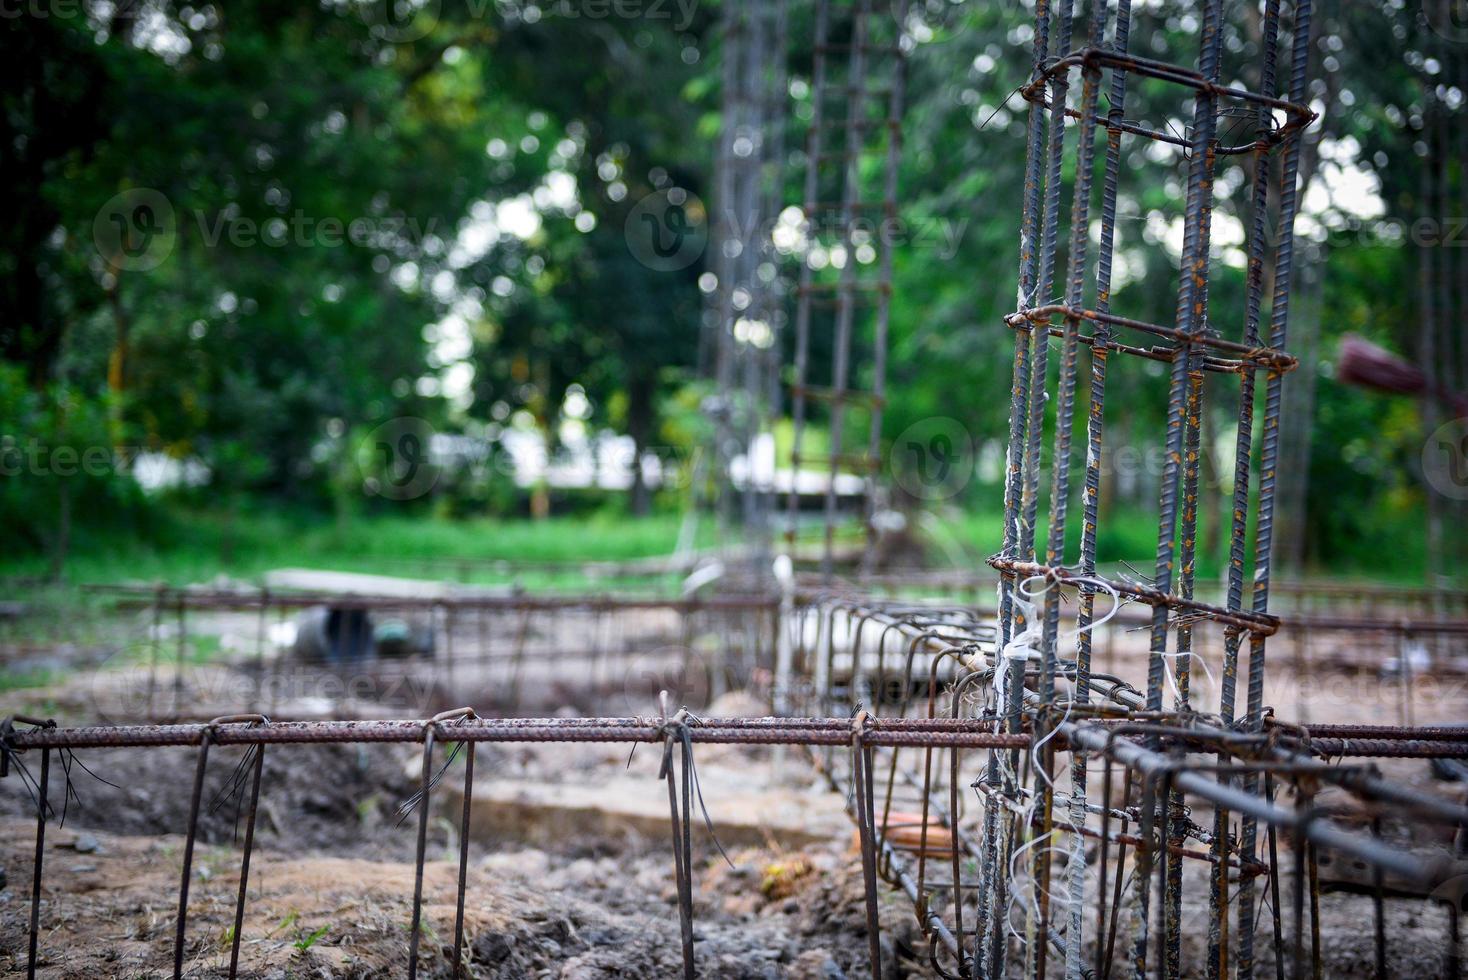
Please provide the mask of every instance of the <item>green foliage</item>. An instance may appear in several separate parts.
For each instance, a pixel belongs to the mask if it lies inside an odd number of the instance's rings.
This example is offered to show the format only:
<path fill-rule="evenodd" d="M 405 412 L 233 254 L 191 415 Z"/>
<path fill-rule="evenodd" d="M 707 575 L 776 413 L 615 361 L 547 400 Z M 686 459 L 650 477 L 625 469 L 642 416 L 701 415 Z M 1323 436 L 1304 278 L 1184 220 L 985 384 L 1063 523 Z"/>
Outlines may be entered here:
<path fill-rule="evenodd" d="M 105 397 L 95 397 L 58 383 L 37 388 L 29 384 L 20 365 L 0 363 L 0 417 L 6 420 L 8 430 L 0 434 L 0 518 L 10 537 L 9 551 L 55 554 L 64 551 L 74 527 L 80 535 L 124 528 L 146 528 L 153 517 L 128 469 L 136 462 L 137 447 L 128 443 L 125 430 L 114 424 L 112 406 Z"/>
<path fill-rule="evenodd" d="M 11 532 L 6 562 L 34 573 L 56 568 L 69 551 L 96 574 L 134 562 L 139 574 L 261 567 L 286 556 L 258 536 L 286 530 L 309 555 L 370 533 L 416 552 L 402 527 L 427 528 L 420 540 L 459 553 L 482 542 L 436 529 L 530 508 L 502 459 L 445 471 L 435 493 L 409 505 L 364 497 L 356 446 L 384 420 L 410 415 L 491 446 L 507 426 L 538 433 L 554 449 L 568 390 L 586 396 L 588 427 L 612 426 L 673 460 L 691 482 L 709 433 L 694 372 L 704 297 L 696 284 L 712 257 L 671 272 L 647 268 L 627 246 L 626 224 L 646 195 L 676 185 L 715 205 L 712 169 L 722 83 L 717 4 L 692 7 L 692 18 L 527 16 L 523 4 L 428 3 L 388 32 L 373 16 L 393 4 L 248 2 L 192 8 L 169 1 L 90 8 L 86 17 L 32 17 L 6 26 L 0 108 L 0 173 L 14 211 L 0 231 L 0 517 Z M 1015 308 L 1027 105 L 1012 94 L 1029 72 L 1027 4 L 916 4 L 899 212 L 909 239 L 895 250 L 885 437 L 932 416 L 954 417 L 991 456 L 1005 441 L 1013 336 L 1000 319 Z M 1418 297 L 1388 284 L 1415 282 L 1419 251 L 1359 230 L 1354 200 L 1315 204 L 1298 264 L 1323 270 L 1315 304 L 1296 303 L 1294 335 L 1320 355 L 1308 460 L 1306 554 L 1315 564 L 1367 566 L 1384 553 L 1406 570 L 1422 551 L 1415 407 L 1335 384 L 1329 365 L 1340 336 L 1359 332 L 1397 351 L 1414 351 Z M 1377 185 L 1387 220 L 1424 214 L 1419 142 L 1435 43 L 1414 6 L 1373 1 L 1319 10 L 1311 99 L 1325 112 L 1303 168 L 1317 186 L 1353 167 Z M 1147 154 L 1128 136 L 1123 147 L 1116 313 L 1170 323 L 1179 273 L 1158 232 L 1181 214 L 1184 160 Z M 1153 415 L 1167 391 L 1162 370 L 1147 364 L 1113 368 L 1107 441 L 1143 449 L 1162 439 Z M 1102 553 L 1128 558 L 1150 554 L 1156 477 L 1103 484 L 1103 506 L 1119 517 L 1102 525 Z M 171 228 L 142 236 L 167 254 L 145 269 L 106 241 L 118 196 L 156 190 L 173 216 Z M 1186 3 L 1137 9 L 1132 36 L 1148 56 L 1191 63 L 1197 44 Z M 1214 250 L 1211 326 L 1234 337 L 1245 319 L 1245 272 L 1238 248 L 1223 242 Z M 1257 85 L 1259 11 L 1246 4 L 1227 18 L 1224 75 Z M 1147 84 L 1129 93 L 1128 117 L 1180 128 L 1191 107 L 1175 87 Z M 1217 215 L 1248 228 L 1252 217 L 1246 153 L 1220 164 Z M 135 478 L 137 454 L 193 467 L 203 484 L 147 498 Z M 974 484 L 958 502 L 976 514 L 966 547 L 987 550 L 999 489 Z M 788 43 L 792 78 L 810 80 L 810 7 L 793 4 Z M 800 198 L 805 96 L 787 133 L 786 200 Z M 554 498 L 552 507 L 603 516 L 622 506 L 596 492 Z M 1213 435 L 1227 444 L 1232 405 L 1211 397 Z M 804 453 L 818 456 L 831 437 L 818 415 L 806 431 Z M 1051 293 L 1062 293 L 1068 253 L 1060 241 Z M 775 426 L 781 459 L 791 448 L 790 425 Z M 869 385 L 870 358 L 858 351 L 858 384 Z M 1240 136 L 1248 120 L 1227 118 L 1226 137 Z"/>
<path fill-rule="evenodd" d="M 297 953 L 305 953 L 329 932 L 331 926 L 327 925 L 318 928 L 307 934 L 300 935 L 292 944 Z"/>

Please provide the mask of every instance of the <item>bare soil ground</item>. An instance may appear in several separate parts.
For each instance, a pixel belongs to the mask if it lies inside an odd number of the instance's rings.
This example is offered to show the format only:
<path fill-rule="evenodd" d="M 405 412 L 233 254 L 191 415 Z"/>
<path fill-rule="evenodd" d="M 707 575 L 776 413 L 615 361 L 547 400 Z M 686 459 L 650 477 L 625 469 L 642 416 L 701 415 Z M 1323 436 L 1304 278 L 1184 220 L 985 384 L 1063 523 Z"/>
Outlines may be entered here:
<path fill-rule="evenodd" d="M 397 808 L 414 790 L 412 746 L 279 746 L 266 753 L 266 775 L 241 953 L 243 976 L 401 977 L 406 971 L 416 818 L 399 821 Z M 637 833 L 567 835 L 549 845 L 529 827 L 519 834 L 499 823 L 494 838 L 472 841 L 465 931 L 474 977 L 674 977 L 682 970 L 672 860 L 666 836 Z M 193 750 L 114 750 L 86 752 L 83 761 L 113 786 L 72 769 L 82 806 L 71 804 L 65 827 L 48 826 L 41 945 L 42 977 L 165 976 L 169 974 Z M 866 945 L 859 862 L 846 833 L 788 850 L 778 843 L 730 848 L 731 869 L 702 833 L 696 845 L 696 946 L 701 975 L 736 978 L 835 978 L 863 973 Z M 187 976 L 225 976 L 239 863 L 233 799 L 203 811 L 190 905 Z M 31 804 L 15 779 L 0 785 L 0 865 L 8 883 L 0 892 L 0 975 L 24 970 L 34 829 Z M 449 975 L 459 827 L 434 806 L 425 879 L 424 975 Z M 915 920 L 905 899 L 890 894 L 882 903 L 883 940 L 891 977 L 926 977 Z M 482 772 L 543 773 L 549 781 L 576 781 L 579 767 L 606 766 L 606 759 L 587 753 L 552 772 L 540 754 L 484 745 L 478 762 Z M 241 752 L 220 747 L 212 752 L 206 801 L 228 782 Z M 660 794 L 654 752 L 642 752 L 633 766 L 646 776 L 648 794 Z M 60 774 L 54 765 L 53 794 L 60 795 Z"/>
<path fill-rule="evenodd" d="M 578 858 L 536 850 L 514 850 L 477 855 L 470 873 L 466 904 L 466 940 L 473 976 L 501 978 L 536 977 L 595 978 L 676 976 L 680 969 L 677 915 L 669 862 L 660 852 Z M 265 846 L 252 865 L 240 975 L 254 977 L 402 977 L 406 972 L 413 875 L 412 862 L 287 854 Z M 697 900 L 696 948 L 702 975 L 735 978 L 831 978 L 845 976 L 863 949 L 859 877 L 846 857 L 832 851 L 781 855 L 751 850 L 737 852 L 735 869 L 701 871 Z M 166 976 L 171 964 L 182 837 L 145 838 L 62 830 L 50 836 L 41 943 L 42 977 Z M 238 877 L 237 852 L 209 846 L 197 854 L 186 951 L 186 976 L 225 976 Z M 23 970 L 30 833 L 24 822 L 5 820 L 0 855 L 13 883 L 0 894 L 1 968 L 8 976 Z M 424 974 L 436 977 L 450 974 L 456 861 L 445 859 L 441 845 L 425 869 Z M 910 913 L 889 903 L 883 922 L 891 950 L 913 935 Z M 892 976 L 915 975 L 900 968 Z"/>

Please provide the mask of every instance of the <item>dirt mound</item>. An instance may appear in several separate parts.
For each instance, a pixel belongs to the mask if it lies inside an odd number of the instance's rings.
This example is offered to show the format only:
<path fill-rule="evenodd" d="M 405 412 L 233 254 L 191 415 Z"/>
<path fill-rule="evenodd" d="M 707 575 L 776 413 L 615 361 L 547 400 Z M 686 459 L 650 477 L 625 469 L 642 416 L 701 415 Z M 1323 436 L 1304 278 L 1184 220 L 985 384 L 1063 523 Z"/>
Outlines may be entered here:
<path fill-rule="evenodd" d="M 417 789 L 406 776 L 406 763 L 419 751 L 411 745 L 293 745 L 266 749 L 258 832 L 274 846 L 288 850 L 304 849 L 360 855 L 411 855 L 407 834 L 395 832 L 396 808 Z M 185 831 L 198 749 L 184 748 L 90 749 L 76 756 L 91 772 L 73 764 L 70 777 L 78 797 L 67 806 L 67 827 L 142 835 L 177 833 Z M 198 833 L 202 843 L 229 843 L 244 824 L 239 810 L 248 790 L 249 775 L 243 747 L 217 746 L 211 749 Z M 29 815 L 35 810 L 19 779 L 0 781 L 0 815 Z M 61 813 L 63 774 L 58 760 L 53 758 L 50 802 Z M 40 764 L 36 752 L 21 758 L 34 771 Z"/>
<path fill-rule="evenodd" d="M 572 858 L 532 850 L 477 856 L 472 863 L 466 897 L 467 951 L 475 976 L 499 978 L 560 977 L 584 979 L 678 976 L 681 960 L 671 856 L 652 850 L 630 857 Z M 833 849 L 789 856 L 754 849 L 734 854 L 734 867 L 702 865 L 697 869 L 695 936 L 700 975 L 743 980 L 789 977 L 829 979 L 863 974 L 866 949 L 855 855 Z M 241 952 L 242 977 L 401 977 L 406 969 L 413 877 L 411 862 L 292 856 L 264 848 L 254 856 Z M 138 838 L 52 827 L 47 839 L 47 871 L 42 909 L 41 974 L 49 979 L 148 974 L 170 970 L 182 837 Z M 239 855 L 233 848 L 204 846 L 196 853 L 186 949 L 186 976 L 213 977 L 226 975 Z M 0 898 L 0 971 L 23 970 L 33 824 L 13 819 L 0 822 L 0 859 L 11 883 Z M 425 869 L 423 976 L 448 976 L 451 970 L 456 864 L 437 846 Z M 898 902 L 883 901 L 884 943 L 893 977 L 927 976 L 910 957 L 916 927 Z M 772 873 L 797 866 L 790 889 L 769 887 Z"/>

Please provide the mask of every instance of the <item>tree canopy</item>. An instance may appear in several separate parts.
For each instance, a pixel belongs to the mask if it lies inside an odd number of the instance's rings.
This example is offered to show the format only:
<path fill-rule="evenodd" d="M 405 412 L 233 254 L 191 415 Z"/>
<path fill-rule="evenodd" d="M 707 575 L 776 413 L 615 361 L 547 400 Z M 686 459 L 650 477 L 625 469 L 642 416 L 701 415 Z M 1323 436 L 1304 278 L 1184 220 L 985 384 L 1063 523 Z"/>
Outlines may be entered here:
<path fill-rule="evenodd" d="M 491 441 L 510 427 L 532 428 L 554 444 L 570 392 L 577 396 L 578 423 L 629 433 L 640 447 L 688 439 L 711 254 L 671 269 L 628 246 L 641 202 L 670 191 L 709 206 L 720 121 L 720 7 L 712 3 L 486 0 L 324 0 L 318 3 L 53 0 L 1 21 L 0 171 L 13 203 L 0 240 L 0 398 L 12 457 L 30 442 L 110 447 L 119 464 L 64 494 L 107 504 L 86 519 L 143 509 L 127 459 L 138 448 L 196 465 L 205 494 L 330 506 L 362 432 L 405 415 Z M 1412 471 L 1421 441 L 1419 403 L 1340 386 L 1331 375 L 1336 341 L 1353 332 L 1414 358 L 1419 347 L 1421 292 L 1413 286 L 1425 251 L 1465 279 L 1463 251 L 1421 244 L 1413 223 L 1433 213 L 1422 174 L 1466 147 L 1429 145 L 1429 120 L 1463 113 L 1464 40 L 1416 4 L 1325 4 L 1312 39 L 1312 104 L 1322 118 L 1309 133 L 1302 235 L 1307 243 L 1297 324 L 1314 424 L 1296 436 L 1309 458 L 1304 549 L 1324 561 L 1413 523 L 1424 499 Z M 1011 339 L 1000 318 L 1014 308 L 1025 110 L 1014 91 L 1028 73 L 1028 4 L 914 3 L 900 211 L 910 237 L 896 249 L 887 436 L 931 416 L 955 417 L 980 445 L 1001 452 Z M 1138 147 L 1126 161 L 1115 308 L 1160 323 L 1170 319 L 1178 271 L 1165 246 L 1181 208 L 1178 161 L 1147 158 Z M 0 501 L 27 548 L 55 546 L 55 468 L 6 481 Z M 809 10 L 795 3 L 787 46 L 791 87 L 786 200 L 798 201 L 803 117 L 811 63 Z M 1152 56 L 1192 61 L 1196 4 L 1172 0 L 1138 10 L 1133 34 Z M 1242 238 L 1215 240 L 1214 320 L 1236 322 L 1243 316 Z M 1260 38 L 1259 7 L 1243 4 L 1229 20 L 1224 71 L 1250 87 Z M 1248 193 L 1242 158 L 1220 169 L 1219 212 L 1246 228 Z M 1187 117 L 1175 93 L 1138 91 L 1129 112 L 1180 131 Z M 1138 404 L 1163 398 L 1163 373 L 1139 369 L 1115 379 Z M 1461 202 L 1466 186 L 1459 166 L 1444 171 L 1436 193 Z M 1118 412 L 1123 440 L 1143 446 L 1158 435 Z M 1146 479 L 1113 488 L 1119 506 L 1150 493 Z M 458 486 L 477 507 L 508 499 Z"/>

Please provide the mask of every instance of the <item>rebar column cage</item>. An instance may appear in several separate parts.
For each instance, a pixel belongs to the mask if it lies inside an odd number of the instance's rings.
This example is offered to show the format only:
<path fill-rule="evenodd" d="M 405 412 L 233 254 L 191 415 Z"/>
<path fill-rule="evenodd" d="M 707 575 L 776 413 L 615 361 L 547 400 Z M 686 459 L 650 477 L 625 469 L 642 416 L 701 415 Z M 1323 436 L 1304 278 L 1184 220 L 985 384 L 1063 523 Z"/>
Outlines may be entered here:
<path fill-rule="evenodd" d="M 1447 849 L 1401 846 L 1403 832 L 1436 827 L 1449 838 L 1468 816 L 1464 804 L 1381 778 L 1368 758 L 1460 759 L 1468 753 L 1468 727 L 1296 726 L 1267 719 L 1262 731 L 1243 731 L 1198 713 L 1146 711 L 1145 694 L 1116 673 L 1090 671 L 1086 702 L 1067 705 L 1064 719 L 1046 729 L 1047 704 L 1039 698 L 1046 670 L 1037 650 L 997 667 L 997 624 L 965 604 L 878 598 L 826 591 L 805 596 L 794 618 L 800 674 L 809 681 L 807 712 L 987 730 L 1022 748 L 938 744 L 866 746 L 861 754 L 814 746 L 813 758 L 837 791 L 870 805 L 869 882 L 880 878 L 909 898 L 939 975 L 969 977 L 1044 976 L 1047 958 L 1030 954 L 1021 966 L 1011 960 L 1012 935 L 1033 949 L 1039 934 L 1060 955 L 1066 977 L 1130 972 L 1175 977 L 1205 973 L 1197 955 L 1182 957 L 1183 926 L 1164 890 L 1150 914 L 1138 898 L 1181 877 L 1184 865 L 1224 874 L 1230 883 L 1268 882 L 1275 961 L 1320 962 L 1320 853 L 1344 855 L 1371 871 L 1364 894 L 1374 896 L 1378 961 L 1389 959 L 1383 895 L 1416 896 L 1445 919 L 1447 974 L 1460 939 L 1452 901 L 1462 900 L 1466 866 Z M 1235 834 L 1218 841 L 1204 816 L 1209 809 L 1245 814 L 1268 827 L 1268 853 L 1247 855 Z M 1100 771 L 1101 793 L 1089 796 L 1071 773 L 1041 778 L 1041 757 L 1046 751 L 1088 758 Z M 1022 677 L 1021 732 L 995 731 L 1007 719 L 994 680 L 1004 669 Z M 1066 888 L 1054 892 L 1040 880 L 1029 854 L 1052 851 L 1064 863 Z M 1279 903 L 1280 879 L 1292 881 L 1296 899 L 1311 898 L 1312 918 L 1290 924 Z M 1175 790 L 1204 813 L 1150 804 Z M 1250 778 L 1281 788 L 1280 799 L 1239 788 Z M 1037 922 L 1053 902 L 1067 912 L 1042 934 Z M 1194 900 L 1200 924 L 1211 926 L 1218 912 Z M 1351 827 L 1362 812 L 1375 813 L 1369 835 Z M 1066 661 L 1057 673 L 1073 686 L 1077 667 Z M 1338 799 L 1332 807 L 1316 807 L 1313 798 L 1330 792 Z M 1209 975 L 1227 976 L 1229 966 L 1210 959 Z M 1121 886 L 1130 878 L 1140 883 L 1127 898 Z M 1194 886 L 1208 883 L 1202 873 L 1189 876 Z M 1282 799 L 1287 786 L 1298 802 Z"/>
<path fill-rule="evenodd" d="M 1033 36 L 1033 72 L 1021 92 L 1029 104 L 1020 254 L 1019 309 L 1005 321 L 1016 331 L 1003 549 L 990 563 L 1001 572 L 1000 642 L 995 683 L 1007 730 L 1019 731 L 1027 705 L 1023 671 L 1009 668 L 1039 654 L 1034 734 L 1046 748 L 1034 758 L 1033 806 L 1040 819 L 1013 832 L 1014 806 L 1027 807 L 1011 767 L 993 754 L 987 779 L 1010 803 L 986 802 L 985 833 L 998 841 L 990 860 L 993 872 L 1023 858 L 1039 897 L 1026 916 L 1026 971 L 1043 975 L 1055 927 L 1049 912 L 1050 867 L 1054 853 L 1056 752 L 1048 736 L 1091 701 L 1090 648 L 1097 593 L 1142 602 L 1152 609 L 1144 698 L 1132 710 L 1162 713 L 1165 687 L 1171 690 L 1171 711 L 1188 714 L 1193 623 L 1203 618 L 1226 624 L 1220 729 L 1261 730 L 1265 639 L 1277 625 L 1267 611 L 1283 376 L 1295 363 L 1285 351 L 1301 132 L 1314 116 L 1305 104 L 1311 0 L 1264 0 L 1254 91 L 1223 82 L 1223 0 L 1200 0 L 1197 65 L 1180 67 L 1131 52 L 1130 0 L 1091 3 L 1083 17 L 1072 0 L 1036 0 Z M 1108 364 L 1114 353 L 1166 363 L 1169 377 L 1154 571 L 1148 584 L 1099 576 L 1096 551 Z M 1149 322 L 1112 312 L 1123 141 L 1180 154 L 1185 183 L 1176 313 L 1172 323 Z M 1239 378 L 1227 594 L 1222 607 L 1194 600 L 1200 433 L 1207 374 Z M 1216 164 L 1232 154 L 1248 161 L 1250 194 L 1244 322 L 1230 328 L 1208 316 Z M 1209 970 L 1223 976 L 1228 970 L 1228 807 L 1215 810 Z M 1089 384 L 1078 565 L 1067 568 L 1066 532 L 1072 493 L 1072 449 L 1083 347 Z M 1129 118 L 1127 102 L 1144 85 L 1191 101 L 1191 123 L 1184 135 Z M 1147 969 L 1151 849 L 1144 849 L 1134 882 L 1132 960 L 1139 975 Z M 1181 865 L 1168 862 L 1163 897 L 1164 975 L 1177 975 Z M 1184 805 L 1175 779 L 1159 788 L 1145 781 L 1146 836 L 1157 823 L 1179 834 Z M 1067 846 L 1066 929 L 1080 933 L 1085 861 L 1079 834 Z M 1253 972 L 1253 877 L 1238 880 L 1238 967 L 1241 977 Z M 1088 808 L 1085 753 L 1072 754 L 1065 822 L 1083 821 Z M 1081 613 L 1063 658 L 1058 627 L 1065 583 L 1078 587 Z M 1037 543 L 1046 416 L 1052 440 L 1044 548 Z M 1248 641 L 1248 694 L 1242 720 L 1237 717 L 1238 658 Z M 996 928 L 986 947 L 992 973 L 1002 973 L 1008 938 Z M 1256 821 L 1245 812 L 1237 859 L 1255 860 Z M 1219 119 L 1251 121 L 1252 137 L 1232 142 Z M 1067 225 L 1061 208 L 1066 160 L 1075 164 Z M 1254 463 L 1257 375 L 1264 375 L 1257 468 Z M 1066 975 L 1080 971 L 1080 943 L 1065 944 Z M 1252 591 L 1245 606 L 1244 580 L 1247 551 L 1252 551 Z M 1248 797 L 1258 793 L 1257 774 L 1241 776 Z M 1281 49 L 1288 45 L 1287 77 L 1280 95 Z M 1052 384 L 1051 338 L 1060 339 Z M 1060 241 L 1067 240 L 1064 269 L 1057 268 Z M 1277 200 L 1278 222 L 1271 230 L 1270 207 Z M 1156 751 L 1163 741 L 1154 735 L 1145 746 Z M 1099 169 L 1100 204 L 1093 207 Z"/>
<path fill-rule="evenodd" d="M 783 196 L 786 112 L 789 82 L 784 54 L 789 17 L 785 0 L 772 0 L 766 4 L 725 4 L 722 13 L 722 126 L 715 166 L 714 266 L 716 281 L 707 315 L 711 322 L 714 391 L 703 406 L 712 423 L 712 496 L 722 540 L 743 539 L 751 569 L 766 570 L 771 543 L 769 521 L 774 489 L 774 464 L 771 428 L 780 404 L 779 371 L 787 314 L 785 307 L 786 291 L 772 237 Z"/>
<path fill-rule="evenodd" d="M 907 53 L 907 0 L 815 0 L 814 41 L 803 183 L 793 367 L 790 395 L 793 427 L 786 535 L 792 547 L 798 531 L 804 471 L 814 474 L 823 499 L 821 571 L 829 579 L 835 558 L 839 484 L 857 478 L 862 489 L 863 562 L 870 555 L 885 392 L 886 354 L 892 287 L 892 245 L 886 230 L 897 218 L 897 184 L 901 153 Z M 819 419 L 826 423 L 828 435 L 824 453 L 808 450 L 808 427 Z"/>

